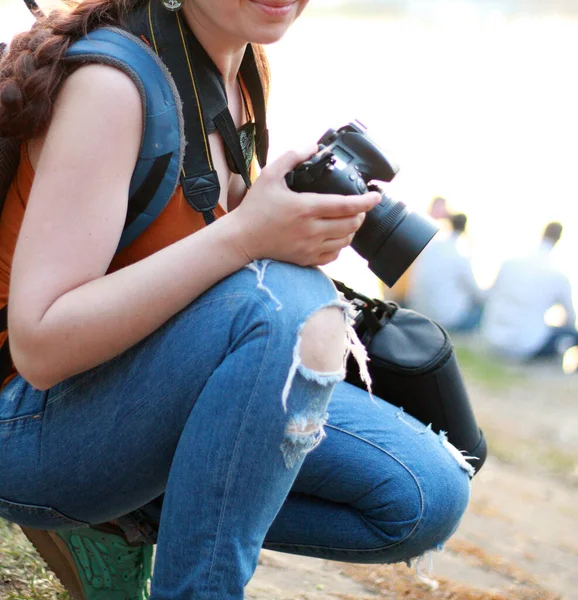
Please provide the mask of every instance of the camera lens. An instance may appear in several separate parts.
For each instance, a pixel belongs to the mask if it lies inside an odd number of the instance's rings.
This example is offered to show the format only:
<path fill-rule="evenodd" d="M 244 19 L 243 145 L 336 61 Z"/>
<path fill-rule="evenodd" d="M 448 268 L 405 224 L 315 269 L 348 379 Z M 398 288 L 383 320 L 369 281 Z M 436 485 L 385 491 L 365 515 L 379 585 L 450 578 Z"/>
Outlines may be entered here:
<path fill-rule="evenodd" d="M 404 203 L 392 200 L 383 193 L 381 202 L 368 212 L 363 224 L 354 237 L 351 246 L 366 260 L 371 271 L 387 285 L 392 287 L 413 262 L 437 232 L 440 227 L 431 219 L 410 211 Z"/>

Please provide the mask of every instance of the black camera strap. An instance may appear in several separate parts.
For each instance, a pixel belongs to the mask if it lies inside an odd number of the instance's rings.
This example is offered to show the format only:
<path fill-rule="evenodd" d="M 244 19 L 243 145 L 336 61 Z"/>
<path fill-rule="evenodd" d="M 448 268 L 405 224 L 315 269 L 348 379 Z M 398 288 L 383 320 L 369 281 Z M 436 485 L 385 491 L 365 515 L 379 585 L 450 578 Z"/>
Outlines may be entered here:
<path fill-rule="evenodd" d="M 164 9 L 161 3 L 150 0 L 144 10 L 139 10 L 128 16 L 128 30 L 146 40 L 168 68 L 174 80 L 183 104 L 184 129 L 187 144 L 180 181 L 184 195 L 189 205 L 202 214 L 207 225 L 214 221 L 214 210 L 220 197 L 220 186 L 211 153 L 208 137 L 213 130 L 218 130 L 237 172 L 241 175 L 247 188 L 251 186 L 247 161 L 232 117 L 229 110 L 225 86 L 219 70 L 178 12 L 171 12 Z M 241 65 L 240 76 L 248 89 L 255 117 L 255 146 L 259 165 L 264 166 L 267 157 L 268 141 L 265 112 L 265 96 L 253 49 L 249 43 Z"/>

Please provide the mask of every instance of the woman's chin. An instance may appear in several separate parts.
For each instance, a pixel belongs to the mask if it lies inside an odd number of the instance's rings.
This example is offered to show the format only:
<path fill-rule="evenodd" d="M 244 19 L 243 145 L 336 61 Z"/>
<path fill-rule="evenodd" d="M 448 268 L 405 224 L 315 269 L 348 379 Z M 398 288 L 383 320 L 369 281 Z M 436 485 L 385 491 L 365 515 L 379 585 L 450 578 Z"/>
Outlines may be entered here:
<path fill-rule="evenodd" d="M 282 27 L 272 28 L 270 27 L 265 30 L 265 27 L 261 30 L 255 32 L 255 34 L 251 36 L 252 43 L 264 45 L 272 44 L 277 42 L 283 38 L 289 27 Z"/>
<path fill-rule="evenodd" d="M 284 35 L 302 11 L 304 7 L 298 0 L 250 0 L 249 6 L 251 6 L 253 29 L 252 41 L 261 44 L 270 44 L 279 41 Z"/>

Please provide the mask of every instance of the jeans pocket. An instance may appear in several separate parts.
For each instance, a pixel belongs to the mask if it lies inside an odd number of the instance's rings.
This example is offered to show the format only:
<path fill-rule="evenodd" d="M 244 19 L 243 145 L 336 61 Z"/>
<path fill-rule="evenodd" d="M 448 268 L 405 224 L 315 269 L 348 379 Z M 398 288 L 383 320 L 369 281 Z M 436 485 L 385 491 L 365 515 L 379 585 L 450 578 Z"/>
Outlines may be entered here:
<path fill-rule="evenodd" d="M 56 530 L 61 529 L 69 529 L 87 526 L 87 523 L 70 518 L 64 515 L 55 509 L 48 507 L 18 503 L 13 502 L 0 498 L 0 517 L 15 524 L 25 527 Z"/>

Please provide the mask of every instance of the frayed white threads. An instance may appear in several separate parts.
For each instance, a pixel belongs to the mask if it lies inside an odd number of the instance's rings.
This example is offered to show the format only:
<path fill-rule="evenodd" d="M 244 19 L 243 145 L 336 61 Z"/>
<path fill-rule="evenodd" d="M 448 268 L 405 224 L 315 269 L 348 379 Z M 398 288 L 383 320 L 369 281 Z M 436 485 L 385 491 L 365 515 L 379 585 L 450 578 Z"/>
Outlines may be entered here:
<path fill-rule="evenodd" d="M 276 310 L 278 311 L 282 310 L 283 306 L 281 302 L 276 298 L 272 292 L 268 287 L 264 285 L 264 278 L 267 267 L 272 261 L 270 259 L 266 259 L 261 261 L 254 261 L 251 263 L 246 265 L 245 269 L 246 268 L 256 273 L 257 277 L 257 288 L 263 291 L 268 294 L 272 301 L 277 304 Z"/>
<path fill-rule="evenodd" d="M 287 378 L 285 385 L 282 392 L 282 405 L 285 412 L 287 412 L 287 401 L 297 370 L 301 363 L 300 355 L 301 341 L 301 335 L 299 332 L 296 343 L 293 350 L 293 359 Z"/>
<path fill-rule="evenodd" d="M 371 398 L 375 401 L 372 395 L 372 382 L 368 367 L 369 357 L 365 347 L 359 338 L 352 324 L 348 322 L 346 328 L 347 349 L 344 362 L 346 363 L 350 353 L 357 363 L 359 370 L 361 379 L 366 386 L 368 392 Z"/>
<path fill-rule="evenodd" d="M 419 580 L 427 586 L 432 591 L 436 591 L 439 587 L 439 582 L 433 577 L 434 573 L 433 564 L 433 556 L 430 550 L 416 560 L 416 573 Z M 427 570 L 424 574 L 423 565 L 426 559 L 428 561 Z"/>
<path fill-rule="evenodd" d="M 432 429 L 432 424 L 427 425 L 420 423 L 418 427 L 415 426 L 413 417 L 411 421 L 406 418 L 407 414 L 402 406 L 400 409 L 395 415 L 401 421 L 419 435 L 423 435 Z"/>
<path fill-rule="evenodd" d="M 360 377 L 366 387 L 371 399 L 375 402 L 372 392 L 372 382 L 368 367 L 369 357 L 366 348 L 359 338 L 354 327 L 355 321 L 352 315 L 353 310 L 350 304 L 346 303 L 342 303 L 344 310 L 346 325 L 346 351 L 344 357 L 344 368 L 346 368 L 348 358 L 351 354 L 358 365 Z"/>
<path fill-rule="evenodd" d="M 464 456 L 454 445 L 450 443 L 447 437 L 447 433 L 443 431 L 440 431 L 439 436 L 440 441 L 444 447 L 454 458 L 458 463 L 462 469 L 466 471 L 471 479 L 475 474 L 475 470 L 473 466 L 467 462 L 467 457 Z"/>
<path fill-rule="evenodd" d="M 281 446 L 281 449 L 286 467 L 289 469 L 293 468 L 302 457 L 317 448 L 326 436 L 324 428 L 328 418 L 327 412 L 321 416 L 311 415 L 296 415 L 289 423 L 286 430 L 286 436 Z"/>

